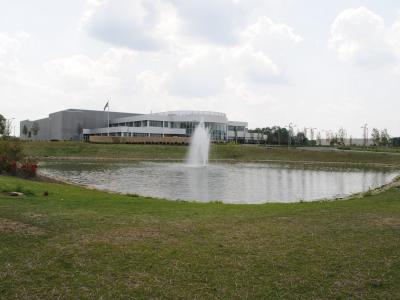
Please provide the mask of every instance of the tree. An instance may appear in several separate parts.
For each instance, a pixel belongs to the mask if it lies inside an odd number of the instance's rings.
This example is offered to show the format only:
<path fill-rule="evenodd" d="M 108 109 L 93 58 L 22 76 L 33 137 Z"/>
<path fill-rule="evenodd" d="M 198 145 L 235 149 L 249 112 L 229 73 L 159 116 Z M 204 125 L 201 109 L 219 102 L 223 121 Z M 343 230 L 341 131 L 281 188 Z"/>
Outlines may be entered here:
<path fill-rule="evenodd" d="M 22 134 L 25 136 L 27 136 L 28 133 L 28 129 L 26 125 L 24 125 L 22 130 Z"/>
<path fill-rule="evenodd" d="M 32 129 L 31 127 L 32 134 L 36 136 L 38 133 L 40 129 L 39 124 L 37 122 L 33 122 Z"/>
<path fill-rule="evenodd" d="M 4 116 L 0 114 L 0 135 L 4 135 L 4 134 L 6 127 L 6 120 Z"/>
<path fill-rule="evenodd" d="M 330 146 L 333 146 L 338 145 L 339 141 L 337 134 L 333 135 L 333 133 L 330 137 L 329 142 Z"/>
<path fill-rule="evenodd" d="M 381 136 L 379 130 L 377 128 L 373 128 L 371 134 L 372 140 L 375 146 L 377 146 L 381 144 Z"/>
<path fill-rule="evenodd" d="M 390 141 L 390 136 L 387 131 L 387 129 L 385 129 L 381 131 L 380 136 L 380 144 L 383 146 L 388 146 Z"/>
<path fill-rule="evenodd" d="M 9 138 L 11 136 L 12 128 L 12 121 L 10 120 L 6 120 L 5 125 L 6 123 L 3 135 L 3 137 Z"/>
<path fill-rule="evenodd" d="M 337 142 L 340 146 L 344 146 L 345 144 L 345 139 L 347 136 L 347 134 L 344 128 L 342 127 L 341 127 L 338 132 L 337 135 Z"/>
<path fill-rule="evenodd" d="M 308 140 L 304 132 L 298 132 L 296 136 L 295 137 L 296 144 L 304 146 L 308 144 L 309 141 Z"/>

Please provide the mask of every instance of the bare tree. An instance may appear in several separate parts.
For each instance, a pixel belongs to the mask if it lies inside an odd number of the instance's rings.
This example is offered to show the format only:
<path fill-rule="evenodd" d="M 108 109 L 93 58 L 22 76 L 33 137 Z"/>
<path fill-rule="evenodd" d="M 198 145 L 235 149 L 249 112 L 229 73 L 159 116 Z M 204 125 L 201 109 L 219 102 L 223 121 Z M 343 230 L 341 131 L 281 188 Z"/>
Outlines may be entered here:
<path fill-rule="evenodd" d="M 345 139 L 347 136 L 347 134 L 344 128 L 342 127 L 341 127 L 338 132 L 337 135 L 337 143 L 342 146 L 346 145 L 345 144 Z"/>
<path fill-rule="evenodd" d="M 381 131 L 380 136 L 380 144 L 383 146 L 388 146 L 390 141 L 390 135 L 388 133 L 387 129 L 385 129 Z"/>
<path fill-rule="evenodd" d="M 3 137 L 5 138 L 9 138 L 11 136 L 12 128 L 12 120 L 10 120 L 6 119 L 5 124 L 5 126 L 3 132 Z"/>
<path fill-rule="evenodd" d="M 371 134 L 372 140 L 375 146 L 376 146 L 380 145 L 381 141 L 381 136 L 379 130 L 377 128 L 373 128 L 371 132 Z"/>

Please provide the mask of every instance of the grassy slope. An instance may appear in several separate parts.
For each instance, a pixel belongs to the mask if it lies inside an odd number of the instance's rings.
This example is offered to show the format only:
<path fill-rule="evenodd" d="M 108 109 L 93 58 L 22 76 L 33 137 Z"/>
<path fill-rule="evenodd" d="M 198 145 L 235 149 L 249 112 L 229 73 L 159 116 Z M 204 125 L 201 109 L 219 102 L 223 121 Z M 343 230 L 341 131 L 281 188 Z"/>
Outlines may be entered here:
<path fill-rule="evenodd" d="M 220 298 L 224 299 L 241 298 L 290 298 L 294 299 L 327 298 L 400 299 L 400 189 L 394 188 L 379 195 L 346 201 L 315 203 L 253 205 L 232 205 L 184 203 L 118 195 L 88 190 L 72 186 L 33 182 L 0 176 L 0 191 L 20 189 L 35 195 L 22 198 L 12 198 L 0 194 L 0 298 L 6 299 L 41 298 L 100 298 L 187 298 Z M 46 190 L 50 192 L 47 198 L 41 194 Z"/>
<path fill-rule="evenodd" d="M 231 145 L 212 145 L 211 152 L 211 159 L 261 160 L 309 161 L 359 163 L 372 163 L 393 164 L 400 165 L 400 155 L 392 155 L 383 153 L 365 152 L 327 151 L 309 151 L 298 149 L 276 148 L 266 148 L 253 146 Z M 24 144 L 26 151 L 33 155 L 41 157 L 49 156 L 58 157 L 95 157 L 118 158 L 157 159 L 184 159 L 188 149 L 184 146 L 142 145 L 113 145 L 93 144 L 73 142 L 30 142 Z"/>

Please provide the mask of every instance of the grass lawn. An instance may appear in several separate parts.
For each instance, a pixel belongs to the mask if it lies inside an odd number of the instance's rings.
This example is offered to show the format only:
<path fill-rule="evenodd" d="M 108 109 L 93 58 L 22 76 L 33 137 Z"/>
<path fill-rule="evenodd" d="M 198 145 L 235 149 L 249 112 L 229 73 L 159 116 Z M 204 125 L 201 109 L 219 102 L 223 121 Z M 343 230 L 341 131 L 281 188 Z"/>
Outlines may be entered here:
<path fill-rule="evenodd" d="M 311 151 L 293 148 L 267 148 L 260 146 L 248 146 L 229 144 L 227 145 L 212 145 L 210 155 L 210 159 L 251 161 L 258 160 L 274 160 L 297 161 L 345 163 L 378 164 L 387 164 L 400 166 L 400 155 L 367 151 L 366 152 L 336 151 Z M 101 144 L 93 144 L 77 142 L 24 142 L 24 148 L 28 154 L 42 158 L 48 157 L 111 158 L 121 159 L 121 158 L 144 159 L 184 159 L 188 150 L 188 146 L 154 145 L 142 145 L 120 144 L 115 145 Z"/>
<path fill-rule="evenodd" d="M 0 299 L 150 299 L 164 298 L 171 299 L 269 299 L 273 298 L 296 299 L 400 299 L 400 189 L 395 187 L 378 195 L 344 201 L 289 204 L 237 205 L 186 203 L 111 194 L 72 186 L 29 181 L 0 175 L 0 266 Z M 5 196 L 5 191 L 21 190 L 28 196 L 18 197 Z M 44 196 L 43 191 L 48 191 L 50 196 Z"/>

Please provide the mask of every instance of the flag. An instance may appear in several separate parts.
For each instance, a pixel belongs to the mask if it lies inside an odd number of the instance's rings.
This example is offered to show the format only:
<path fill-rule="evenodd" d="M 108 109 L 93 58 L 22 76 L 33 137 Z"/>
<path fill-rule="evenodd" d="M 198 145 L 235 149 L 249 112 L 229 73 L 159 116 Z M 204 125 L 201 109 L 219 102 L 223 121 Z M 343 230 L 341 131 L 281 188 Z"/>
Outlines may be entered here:
<path fill-rule="evenodd" d="M 106 105 L 104 106 L 104 110 L 105 112 L 106 108 L 109 108 L 109 101 L 107 101 Z"/>

